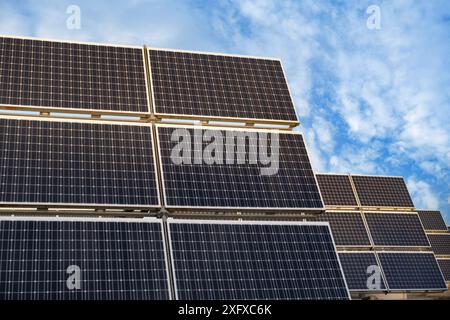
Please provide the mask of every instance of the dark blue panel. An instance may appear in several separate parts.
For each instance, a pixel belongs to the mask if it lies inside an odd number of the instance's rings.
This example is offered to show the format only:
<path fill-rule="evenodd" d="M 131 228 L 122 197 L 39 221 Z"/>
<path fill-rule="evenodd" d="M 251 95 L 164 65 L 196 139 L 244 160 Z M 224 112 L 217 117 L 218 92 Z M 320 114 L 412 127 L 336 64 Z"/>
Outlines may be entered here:
<path fill-rule="evenodd" d="M 151 128 L 146 126 L 120 125 L 5 119 L 0 119 L 0 203 L 31 203 L 103 205 L 134 205 L 146 207 L 158 205 L 157 187 L 152 147 Z"/>
<path fill-rule="evenodd" d="M 450 281 L 450 259 L 437 259 L 439 265 L 444 277 L 445 281 Z"/>
<path fill-rule="evenodd" d="M 126 222 L 60 221 L 46 221 L 0 220 L 0 299 L 52 299 L 169 299 L 169 293 L 161 224 L 156 222 Z M 68 267 L 74 265 L 79 267 L 81 288 L 70 290 L 66 283 L 72 273 L 67 273 Z"/>
<path fill-rule="evenodd" d="M 447 234 L 428 234 L 428 238 L 431 244 L 431 246 L 433 250 L 436 255 L 450 255 L 450 233 L 445 233 Z"/>
<path fill-rule="evenodd" d="M 286 224 L 256 224 L 246 223 L 242 224 L 197 222 L 189 223 L 170 221 L 169 225 L 176 285 L 178 299 L 191 299 L 195 300 L 212 299 L 348 299 L 348 292 L 329 229 L 326 225 Z"/>
<path fill-rule="evenodd" d="M 431 253 L 389 253 L 385 252 L 383 253 L 378 253 L 381 265 L 386 278 L 387 284 L 390 290 L 416 290 L 420 291 L 427 290 L 444 290 L 447 288 L 437 262 L 433 254 Z"/>
<path fill-rule="evenodd" d="M 446 224 L 444 220 L 440 211 L 436 211 L 418 210 L 418 213 L 421 221 L 425 230 L 440 231 L 448 231 Z"/>
<path fill-rule="evenodd" d="M 369 229 L 372 238 L 375 246 L 405 246 L 428 247 L 430 246 L 429 242 L 418 216 L 416 213 L 401 214 L 395 213 L 364 213 Z"/>
<path fill-rule="evenodd" d="M 318 174 L 316 175 L 319 186 L 325 205 L 330 206 L 351 206 L 355 207 L 358 206 L 351 183 L 348 175 L 324 174 Z"/>
<path fill-rule="evenodd" d="M 37 40 L 17 39 L 0 37 L 0 100 L 0 104 L 9 105 L 58 108 L 59 109 L 83 109 L 118 112 L 149 113 L 142 48 L 135 48 L 54 42 Z"/>
<path fill-rule="evenodd" d="M 381 273 L 381 271 L 376 260 L 375 252 L 346 252 L 344 253 L 340 252 L 339 256 L 348 286 L 349 290 L 362 291 L 378 291 L 386 289 Z M 372 276 L 379 277 L 377 281 Z M 378 276 L 373 272 L 378 272 Z"/>
<path fill-rule="evenodd" d="M 229 146 L 234 146 L 234 154 L 231 162 L 226 162 L 226 158 L 231 154 L 228 147 L 223 146 L 222 163 L 207 164 L 204 160 L 200 159 L 201 163 L 196 164 L 194 160 L 194 150 L 205 150 L 210 142 L 196 143 L 194 136 L 194 130 L 190 128 L 170 127 L 157 127 L 159 135 L 165 192 L 168 207 L 200 207 L 249 208 L 323 208 L 323 204 L 305 146 L 302 135 L 279 133 L 279 157 L 274 157 L 271 165 L 264 165 L 259 161 L 260 157 L 257 151 L 250 149 L 248 139 L 245 140 L 245 158 L 245 163 L 238 163 L 236 152 L 238 143 L 237 135 L 252 134 L 258 146 L 264 139 L 268 146 L 272 146 L 272 139 L 278 139 L 274 136 L 262 131 L 244 131 L 209 129 L 208 133 L 213 131 L 222 136 L 224 142 Z M 172 134 L 183 130 L 191 139 L 191 151 L 189 155 L 191 163 L 179 163 L 174 161 L 173 152 L 178 146 L 178 139 L 172 140 Z M 263 175 L 261 171 L 270 166 L 278 168 L 270 174 Z M 249 158 L 258 157 L 256 163 L 251 163 Z M 199 129 L 201 135 L 207 131 Z"/>

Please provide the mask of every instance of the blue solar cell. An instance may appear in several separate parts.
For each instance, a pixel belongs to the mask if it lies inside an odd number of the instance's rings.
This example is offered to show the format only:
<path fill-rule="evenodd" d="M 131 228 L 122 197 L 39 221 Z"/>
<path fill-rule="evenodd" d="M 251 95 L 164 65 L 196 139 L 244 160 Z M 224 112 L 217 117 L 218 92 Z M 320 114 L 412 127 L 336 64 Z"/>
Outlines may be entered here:
<path fill-rule="evenodd" d="M 115 222 L 98 219 L 72 220 L 62 220 L 48 219 L 44 220 L 4 219 L 0 220 L 0 299 L 48 300 L 63 299 L 89 300 L 98 299 L 169 299 L 168 279 L 161 223 L 153 220 L 135 222 L 119 220 Z M 75 279 L 79 279 L 79 289 Z"/>
<path fill-rule="evenodd" d="M 208 299 L 348 299 L 348 292 L 328 225 L 324 224 L 289 223 L 283 224 L 256 222 L 215 222 L 183 221 L 169 220 L 169 227 L 176 291 L 178 299 L 201 300 Z"/>
<path fill-rule="evenodd" d="M 378 254 L 380 260 L 381 266 L 386 278 L 387 284 L 390 290 L 412 291 L 419 290 L 446 290 L 447 288 L 440 269 L 433 253 L 390 252 L 383 252 Z"/>

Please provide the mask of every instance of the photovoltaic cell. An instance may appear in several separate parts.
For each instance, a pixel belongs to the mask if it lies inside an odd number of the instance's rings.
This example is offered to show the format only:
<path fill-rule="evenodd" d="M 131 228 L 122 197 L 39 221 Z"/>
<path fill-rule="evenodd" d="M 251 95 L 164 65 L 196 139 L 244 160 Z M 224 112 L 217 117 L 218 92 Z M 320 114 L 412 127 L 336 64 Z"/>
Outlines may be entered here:
<path fill-rule="evenodd" d="M 158 206 L 159 202 L 152 149 L 151 126 L 110 124 L 89 122 L 69 122 L 28 120 L 3 117 L 0 121 L 0 204 L 48 204 L 120 206 L 140 206 L 145 207 Z"/>
<path fill-rule="evenodd" d="M 418 215 L 414 213 L 401 214 L 397 213 L 366 213 L 364 215 L 366 220 L 375 246 L 405 246 L 428 247 L 430 246 L 426 235 L 420 222 Z"/>
<path fill-rule="evenodd" d="M 371 244 L 360 212 L 329 212 L 321 214 L 315 215 L 313 219 L 315 221 L 320 221 L 329 222 L 335 242 L 337 246 L 370 246 Z"/>
<path fill-rule="evenodd" d="M 427 235 L 430 242 L 433 250 L 436 255 L 450 255 L 450 233 L 446 233 L 448 234 L 429 234 Z"/>
<path fill-rule="evenodd" d="M 430 253 L 382 252 L 384 253 L 378 253 L 382 268 L 386 278 L 387 284 L 390 290 L 407 290 L 411 291 L 418 290 L 446 290 L 447 288 L 440 269 L 434 255 Z"/>
<path fill-rule="evenodd" d="M 450 259 L 437 259 L 439 265 L 444 277 L 445 281 L 450 281 Z"/>
<path fill-rule="evenodd" d="M 375 253 L 371 252 L 340 252 L 339 256 L 348 286 L 350 291 L 378 291 L 387 290 L 383 280 L 379 266 L 376 259 Z M 376 271 L 380 276 L 377 278 L 373 276 Z"/>
<path fill-rule="evenodd" d="M 425 230 L 440 231 L 448 231 L 447 227 L 443 218 L 440 211 L 435 211 L 419 210 L 418 213 L 422 223 Z"/>
<path fill-rule="evenodd" d="M 57 42 L 0 37 L 0 105 L 7 105 L 41 107 L 63 109 L 81 109 L 136 113 L 149 113 L 143 53 L 143 49 L 135 48 Z"/>
<path fill-rule="evenodd" d="M 94 300 L 114 300 L 169 299 L 168 279 L 161 225 L 161 222 L 115 222 L 90 219 L 85 221 L 75 220 L 6 220 L 4 218 L 0 220 L 0 300 Z M 79 278 L 79 287 L 75 280 Z"/>
<path fill-rule="evenodd" d="M 207 129 L 194 129 L 186 127 L 157 126 L 158 132 L 164 189 L 167 207 L 228 208 L 304 208 L 309 209 L 324 208 L 305 146 L 302 135 L 287 133 L 272 134 L 265 131 L 253 131 L 223 130 L 215 128 Z M 261 159 L 266 155 L 275 155 L 268 164 L 262 164 Z M 215 142 L 222 146 L 213 152 L 210 148 L 210 143 L 205 140 Z M 214 136 L 211 140 L 201 138 L 207 135 Z M 279 150 L 274 147 L 278 139 Z M 269 148 L 261 148 L 263 142 Z M 250 144 L 256 148 L 249 148 Z"/>
<path fill-rule="evenodd" d="M 283 224 L 250 222 L 246 223 L 182 221 L 169 221 L 170 238 L 177 298 L 183 300 L 200 300 L 243 299 L 247 300 L 286 299 L 349 299 L 348 292 L 337 255 L 328 226 L 324 224 Z"/>
<path fill-rule="evenodd" d="M 326 206 L 358 206 L 348 175 L 321 174 L 317 174 L 316 176 L 323 199 Z"/>
<path fill-rule="evenodd" d="M 361 205 L 371 207 L 404 207 L 413 208 L 414 206 L 409 193 L 402 177 L 364 176 L 352 175 L 351 177 L 355 186 Z"/>
<path fill-rule="evenodd" d="M 220 118 L 225 117 L 264 120 L 279 120 L 293 122 L 298 122 L 297 117 L 280 61 L 276 60 L 208 54 L 156 50 L 150 49 L 149 53 L 155 109 L 156 113 Z"/>

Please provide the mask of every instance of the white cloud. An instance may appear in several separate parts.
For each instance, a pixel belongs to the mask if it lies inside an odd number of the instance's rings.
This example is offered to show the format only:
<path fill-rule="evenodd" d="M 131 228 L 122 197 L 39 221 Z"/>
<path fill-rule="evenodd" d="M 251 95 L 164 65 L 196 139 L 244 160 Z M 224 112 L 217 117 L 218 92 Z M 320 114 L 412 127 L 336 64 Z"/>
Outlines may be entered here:
<path fill-rule="evenodd" d="M 412 195 L 414 204 L 417 208 L 430 209 L 439 209 L 439 201 L 434 192 L 429 184 L 423 181 L 417 179 L 411 176 L 407 181 L 408 188 Z"/>

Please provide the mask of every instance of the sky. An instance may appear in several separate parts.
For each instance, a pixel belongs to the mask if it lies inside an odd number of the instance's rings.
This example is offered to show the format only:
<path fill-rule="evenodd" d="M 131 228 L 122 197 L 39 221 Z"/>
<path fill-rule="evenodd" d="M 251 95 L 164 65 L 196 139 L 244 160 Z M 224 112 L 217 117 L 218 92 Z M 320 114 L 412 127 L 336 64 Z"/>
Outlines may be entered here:
<path fill-rule="evenodd" d="M 314 169 L 319 172 L 350 173 L 404 176 L 416 207 L 424 209 L 440 209 L 450 225 L 450 2 L 446 0 L 415 1 L 401 0 L 377 1 L 251 0 L 219 0 L 215 1 L 185 0 L 132 0 L 128 1 L 102 0 L 90 1 L 0 0 L 0 34 L 40 37 L 54 39 L 77 40 L 181 49 L 276 57 L 282 59 L 301 125 L 298 130 L 304 132 Z M 80 8 L 80 29 L 67 28 L 67 21 L 73 21 L 67 10 L 73 4 Z M 374 5 L 379 11 L 379 28 L 373 28 L 374 12 L 367 8 Z"/>

